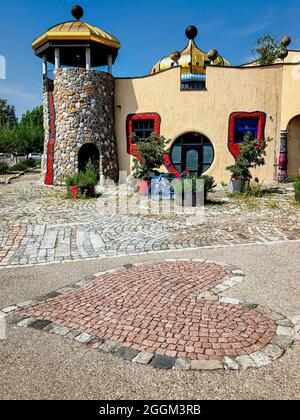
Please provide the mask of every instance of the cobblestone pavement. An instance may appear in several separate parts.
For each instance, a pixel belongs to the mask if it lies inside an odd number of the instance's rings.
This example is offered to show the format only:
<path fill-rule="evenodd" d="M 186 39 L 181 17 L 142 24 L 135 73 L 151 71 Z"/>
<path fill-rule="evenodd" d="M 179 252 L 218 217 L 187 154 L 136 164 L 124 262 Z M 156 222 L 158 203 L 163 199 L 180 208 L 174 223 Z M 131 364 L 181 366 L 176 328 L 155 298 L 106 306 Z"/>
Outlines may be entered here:
<path fill-rule="evenodd" d="M 293 341 L 294 333 L 294 325 L 283 316 L 258 305 L 222 296 L 223 292 L 244 281 L 244 273 L 233 266 L 197 259 L 179 259 L 153 263 L 131 264 L 92 276 L 41 298 L 34 302 L 27 302 L 3 309 L 3 313 L 12 314 L 8 316 L 8 322 L 16 323 L 20 327 L 28 327 L 49 332 L 72 339 L 101 351 L 111 352 L 118 356 L 136 363 L 149 364 L 156 368 L 186 370 L 210 370 L 225 369 L 234 370 L 265 366 L 280 358 Z"/>
<path fill-rule="evenodd" d="M 28 175 L 12 183 L 11 185 L 0 185 L 0 266 L 20 266 L 43 263 L 50 263 L 100 257 L 133 254 L 150 251 L 172 250 L 210 246 L 276 242 L 300 239 L 300 207 L 291 205 L 292 195 L 273 196 L 241 202 L 235 199 L 227 203 L 206 206 L 205 219 L 181 215 L 124 215 L 111 213 L 102 207 L 103 197 L 96 200 L 67 200 L 64 189 L 47 187 L 39 185 L 38 175 Z"/>

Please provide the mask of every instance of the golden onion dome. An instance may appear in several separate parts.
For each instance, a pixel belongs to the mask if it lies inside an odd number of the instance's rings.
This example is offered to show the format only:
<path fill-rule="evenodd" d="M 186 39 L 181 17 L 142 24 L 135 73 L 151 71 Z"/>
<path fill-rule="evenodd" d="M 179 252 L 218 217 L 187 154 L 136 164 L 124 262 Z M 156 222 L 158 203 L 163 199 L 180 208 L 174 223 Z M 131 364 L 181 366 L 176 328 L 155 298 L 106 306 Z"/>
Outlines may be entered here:
<path fill-rule="evenodd" d="M 92 67 L 107 65 L 107 59 L 110 54 L 113 59 L 113 63 L 116 58 L 121 45 L 118 39 L 106 32 L 90 24 L 80 21 L 80 19 L 83 15 L 83 9 L 79 6 L 72 7 L 72 13 L 76 20 L 63 22 L 52 27 L 45 33 L 33 41 L 32 46 L 37 56 L 41 57 L 46 56 L 49 62 L 54 63 L 54 49 L 58 47 L 61 51 L 61 65 L 76 65 L 76 57 L 81 56 L 83 49 L 87 47 L 91 48 L 92 58 Z"/>
<path fill-rule="evenodd" d="M 197 35 L 198 31 L 196 27 L 191 26 L 186 29 L 186 34 L 189 39 L 188 45 L 184 49 L 180 54 L 175 55 L 176 59 L 174 60 L 174 52 L 169 56 L 163 58 L 155 64 L 151 70 L 151 75 L 171 68 L 177 66 L 181 66 L 183 74 L 186 72 L 194 74 L 205 74 L 207 64 L 223 66 L 229 67 L 232 65 L 230 63 L 217 53 L 216 56 L 217 56 L 212 62 L 210 58 L 211 56 L 210 54 L 212 50 L 208 53 L 206 53 L 198 48 L 194 40 Z"/>
<path fill-rule="evenodd" d="M 79 21 L 66 21 L 68 22 L 61 23 L 52 27 L 44 34 L 35 40 L 32 45 L 33 49 L 37 49 L 41 46 L 47 42 L 52 41 L 68 41 L 72 40 L 81 41 L 91 41 L 114 48 L 120 49 L 121 45 L 118 39 L 106 32 L 92 25 Z"/>

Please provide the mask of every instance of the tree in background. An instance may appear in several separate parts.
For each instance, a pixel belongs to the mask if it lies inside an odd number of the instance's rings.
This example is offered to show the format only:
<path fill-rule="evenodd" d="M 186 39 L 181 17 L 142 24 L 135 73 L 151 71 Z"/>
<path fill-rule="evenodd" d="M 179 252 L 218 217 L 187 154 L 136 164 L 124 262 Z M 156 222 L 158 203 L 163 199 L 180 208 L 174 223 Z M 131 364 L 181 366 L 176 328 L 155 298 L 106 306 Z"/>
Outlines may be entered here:
<path fill-rule="evenodd" d="M 26 155 L 28 160 L 28 155 L 31 153 L 39 153 L 43 151 L 44 139 L 43 116 L 43 107 L 42 106 L 34 108 L 32 111 L 27 111 L 22 117 L 19 124 L 15 128 L 13 131 L 13 138 L 14 148 L 15 152 L 19 155 Z"/>
<path fill-rule="evenodd" d="M 0 97 L 0 126 L 7 126 L 12 127 L 16 125 L 17 124 L 17 120 L 15 112 L 15 107 L 8 104 L 6 99 L 1 99 Z"/>
<path fill-rule="evenodd" d="M 263 36 L 256 41 L 256 47 L 252 51 L 255 57 L 258 61 L 260 65 L 270 65 L 274 63 L 278 57 L 282 44 L 276 40 L 273 36 L 267 34 Z"/>
<path fill-rule="evenodd" d="M 27 111 L 22 117 L 19 123 L 17 123 L 17 119 L 15 115 L 15 110 L 13 106 L 8 105 L 6 100 L 0 98 L 0 153 L 11 153 L 15 155 L 27 156 L 31 153 L 39 153 L 43 151 L 44 139 L 43 116 L 43 108 L 42 106 L 34 108 L 32 111 Z"/>

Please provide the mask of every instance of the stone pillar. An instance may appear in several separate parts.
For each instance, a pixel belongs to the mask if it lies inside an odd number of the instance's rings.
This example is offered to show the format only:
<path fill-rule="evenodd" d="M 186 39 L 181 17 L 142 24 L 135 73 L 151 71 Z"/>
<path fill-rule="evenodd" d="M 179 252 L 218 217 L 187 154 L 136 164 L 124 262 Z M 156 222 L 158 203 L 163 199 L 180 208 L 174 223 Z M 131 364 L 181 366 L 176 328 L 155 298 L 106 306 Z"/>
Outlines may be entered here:
<path fill-rule="evenodd" d="M 48 70 L 47 61 L 47 56 L 45 55 L 44 54 L 42 58 L 43 60 L 43 76 L 47 75 L 47 68 Z"/>
<path fill-rule="evenodd" d="M 112 55 L 109 55 L 108 58 L 108 73 L 111 74 L 112 74 L 112 60 L 113 62 L 112 57 Z"/>
<path fill-rule="evenodd" d="M 59 69 L 61 67 L 60 60 L 60 52 L 59 48 L 55 48 L 55 69 Z"/>
<path fill-rule="evenodd" d="M 279 164 L 278 177 L 278 181 L 281 182 L 287 179 L 288 175 L 288 131 L 284 130 L 280 130 L 280 147 Z"/>
<path fill-rule="evenodd" d="M 86 49 L 86 70 L 90 70 L 91 68 L 91 50 L 88 46 Z"/>

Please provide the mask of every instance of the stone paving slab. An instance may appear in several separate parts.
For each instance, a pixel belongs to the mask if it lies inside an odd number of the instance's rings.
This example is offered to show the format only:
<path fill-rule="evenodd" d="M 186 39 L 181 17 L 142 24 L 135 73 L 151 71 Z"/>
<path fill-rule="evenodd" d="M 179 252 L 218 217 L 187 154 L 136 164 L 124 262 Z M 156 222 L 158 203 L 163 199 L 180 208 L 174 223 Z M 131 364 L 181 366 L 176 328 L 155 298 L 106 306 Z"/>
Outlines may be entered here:
<path fill-rule="evenodd" d="M 122 214 L 107 211 L 103 205 L 103 198 L 96 200 L 67 200 L 65 188 L 56 188 L 39 185 L 38 179 L 25 177 L 16 184 L 1 186 L 0 191 L 1 208 L 0 213 L 0 268 L 49 264 L 111 256 L 116 256 L 148 252 L 189 248 L 200 248 L 212 246 L 230 246 L 242 244 L 285 242 L 300 239 L 300 207 L 291 205 L 291 196 L 278 196 L 260 199 L 249 204 L 233 200 L 221 205 L 207 205 L 204 217 L 175 214 Z"/>
<path fill-rule="evenodd" d="M 215 287 L 237 276 L 235 267 L 210 261 L 182 259 L 156 263 L 132 264 L 82 279 L 80 288 L 77 283 L 24 307 L 21 303 L 2 310 L 8 322 L 23 327 L 33 328 L 74 340 L 95 350 L 111 353 L 133 363 L 147 365 L 161 369 L 188 370 L 234 370 L 263 367 L 272 363 L 282 356 L 293 343 L 291 336 L 296 336 L 295 327 L 283 327 L 279 324 L 291 322 L 285 317 L 266 308 L 251 309 L 238 300 L 233 303 L 223 301 L 222 292 Z M 217 290 L 214 301 L 199 300 L 198 295 L 207 292 L 214 294 L 213 290 Z M 244 281 L 244 274 L 239 270 L 240 281 Z M 281 318 L 276 322 L 272 318 Z"/>

